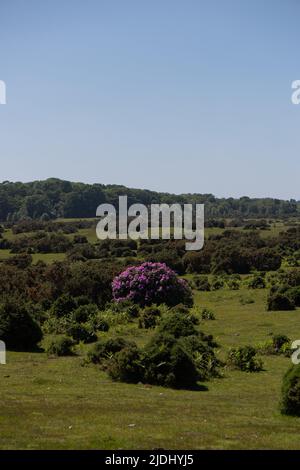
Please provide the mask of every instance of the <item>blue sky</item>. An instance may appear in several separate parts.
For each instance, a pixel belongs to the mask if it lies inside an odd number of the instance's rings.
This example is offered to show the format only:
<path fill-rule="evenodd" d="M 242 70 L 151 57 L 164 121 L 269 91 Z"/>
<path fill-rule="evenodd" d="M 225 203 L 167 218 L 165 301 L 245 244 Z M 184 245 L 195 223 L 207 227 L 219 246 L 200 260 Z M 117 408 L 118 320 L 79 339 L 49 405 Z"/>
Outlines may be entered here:
<path fill-rule="evenodd" d="M 7 84 L 7 105 L 0 105 L 0 138 L 1 180 L 26 181 L 54 176 L 75 181 L 111 183 L 163 191 L 213 193 L 218 196 L 265 196 L 300 199 L 299 181 L 300 169 L 300 107 L 291 103 L 291 82 L 300 78 L 299 46 L 300 40 L 300 2 L 296 0 L 185 0 L 43 0 L 0 0 L 0 78 Z"/>

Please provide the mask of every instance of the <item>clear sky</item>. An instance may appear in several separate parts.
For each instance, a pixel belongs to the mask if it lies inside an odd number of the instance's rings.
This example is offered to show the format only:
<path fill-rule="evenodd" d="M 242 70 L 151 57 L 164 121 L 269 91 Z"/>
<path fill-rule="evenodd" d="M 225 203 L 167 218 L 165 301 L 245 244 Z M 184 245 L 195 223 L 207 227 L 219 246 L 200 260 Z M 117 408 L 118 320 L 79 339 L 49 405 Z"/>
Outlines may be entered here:
<path fill-rule="evenodd" d="M 213 193 L 218 196 L 265 196 L 300 199 L 300 107 L 291 103 L 291 82 L 300 78 L 299 46 L 300 42 L 300 2 L 296 0 L 115 0 L 0 0 L 0 78 L 7 84 L 7 105 L 0 105 L 0 180 L 25 181 L 55 177 L 76 181 L 123 184 L 128 186 L 179 193 L 184 192 Z"/>

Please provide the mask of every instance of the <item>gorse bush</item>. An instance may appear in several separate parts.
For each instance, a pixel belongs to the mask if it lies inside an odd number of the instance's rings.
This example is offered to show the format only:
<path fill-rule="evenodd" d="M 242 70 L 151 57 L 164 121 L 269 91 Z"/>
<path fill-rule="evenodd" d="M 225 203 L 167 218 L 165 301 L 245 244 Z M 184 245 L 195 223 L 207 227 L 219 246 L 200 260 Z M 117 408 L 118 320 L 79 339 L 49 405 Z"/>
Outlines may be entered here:
<path fill-rule="evenodd" d="M 261 359 L 256 358 L 256 349 L 251 346 L 245 346 L 237 348 L 233 348 L 229 351 L 227 360 L 227 364 L 231 367 L 239 369 L 243 371 L 250 372 L 257 372 L 263 370 L 263 365 Z"/>
<path fill-rule="evenodd" d="M 42 332 L 38 323 L 32 318 L 31 313 L 26 305 L 13 300 L 10 300 L 0 304 L 0 340 L 4 341 L 7 349 L 22 351 L 30 350 L 35 348 L 42 338 Z"/>
<path fill-rule="evenodd" d="M 89 350 L 87 354 L 87 361 L 95 364 L 99 364 L 106 360 L 111 358 L 115 354 L 125 348 L 127 348 L 135 345 L 135 343 L 124 339 L 125 338 L 117 337 L 117 338 L 105 340 L 100 340 L 95 343 Z"/>
<path fill-rule="evenodd" d="M 72 317 L 73 321 L 80 323 L 84 323 L 93 318 L 97 315 L 98 309 L 96 305 L 94 304 L 87 304 L 85 305 L 81 305 L 75 309 L 72 313 Z"/>
<path fill-rule="evenodd" d="M 141 354 L 139 350 L 135 344 L 129 345 L 121 349 L 115 353 L 112 359 L 107 362 L 107 371 L 110 377 L 115 380 L 119 380 L 123 382 L 136 383 L 143 377 L 143 366 L 141 360 Z"/>
<path fill-rule="evenodd" d="M 157 307 L 152 307 L 148 306 L 150 307 L 146 307 L 141 311 L 139 319 L 139 328 L 144 328 L 146 329 L 155 328 L 158 323 L 160 319 L 161 315 L 160 309 Z"/>
<path fill-rule="evenodd" d="M 129 300 L 139 305 L 144 306 L 154 304 L 158 305 L 164 303 L 171 306 L 183 303 L 189 306 L 193 305 L 192 292 L 186 281 L 178 277 L 175 272 L 168 267 L 163 263 L 158 263 L 146 262 L 138 266 L 132 266 L 128 268 L 120 274 L 113 280 L 112 287 L 113 299 L 118 302 L 122 300 Z"/>
<path fill-rule="evenodd" d="M 290 356 L 291 354 L 291 348 L 290 350 L 291 340 L 285 335 L 278 334 L 273 336 L 271 336 L 273 337 L 265 342 L 265 343 L 258 345 L 258 351 L 262 354 L 279 355 Z"/>
<path fill-rule="evenodd" d="M 285 294 L 281 293 L 277 292 L 279 293 L 270 294 L 268 297 L 267 302 L 267 310 L 272 311 L 290 311 L 295 309 L 295 305 L 293 301 Z"/>
<path fill-rule="evenodd" d="M 220 364 L 215 355 L 213 349 L 216 345 L 213 340 L 212 336 L 197 331 L 191 318 L 187 315 L 180 313 L 174 313 L 166 316 L 161 322 L 156 334 L 145 347 L 143 356 L 144 374 L 144 381 L 151 383 L 165 386 L 178 387 L 192 387 L 196 385 L 198 380 L 205 380 L 212 376 L 218 375 L 218 368 Z"/>
<path fill-rule="evenodd" d="M 210 291 L 211 288 L 208 276 L 203 275 L 201 276 L 194 276 L 192 282 L 193 287 L 197 290 L 202 291 Z"/>
<path fill-rule="evenodd" d="M 67 328 L 67 332 L 68 336 L 72 337 L 76 342 L 91 343 L 97 341 L 97 335 L 93 327 L 88 323 L 80 323 L 70 322 L 69 326 Z"/>
<path fill-rule="evenodd" d="M 74 341 L 69 337 L 65 335 L 58 335 L 56 336 L 47 338 L 44 343 L 44 348 L 45 352 L 49 355 L 62 356 L 72 355 L 72 346 L 74 345 Z"/>
<path fill-rule="evenodd" d="M 264 277 L 260 275 L 254 275 L 248 282 L 248 288 L 253 289 L 262 289 L 266 287 L 266 285 Z"/>
<path fill-rule="evenodd" d="M 143 349 L 138 349 L 135 343 L 126 341 L 122 337 L 114 340 L 99 341 L 89 350 L 87 359 L 89 362 L 98 363 L 106 370 L 113 379 L 129 382 L 135 382 L 142 381 L 148 383 L 172 387 L 194 387 L 199 380 L 205 380 L 213 376 L 217 376 L 220 364 L 215 355 L 213 349 L 215 345 L 212 338 L 196 330 L 195 325 L 189 315 L 177 312 L 168 314 L 159 326 L 157 332 Z"/>
<path fill-rule="evenodd" d="M 282 390 L 280 408 L 282 414 L 290 415 L 295 416 L 300 416 L 300 365 L 293 365 L 286 373 L 283 378 Z"/>
<path fill-rule="evenodd" d="M 50 311 L 51 315 L 52 315 L 58 318 L 64 317 L 68 315 L 74 310 L 76 309 L 77 305 L 76 301 L 75 300 L 72 296 L 65 294 L 56 299 L 52 306 Z"/>
<path fill-rule="evenodd" d="M 206 308 L 204 308 L 201 313 L 201 318 L 204 320 L 215 320 L 215 314 L 210 310 Z"/>

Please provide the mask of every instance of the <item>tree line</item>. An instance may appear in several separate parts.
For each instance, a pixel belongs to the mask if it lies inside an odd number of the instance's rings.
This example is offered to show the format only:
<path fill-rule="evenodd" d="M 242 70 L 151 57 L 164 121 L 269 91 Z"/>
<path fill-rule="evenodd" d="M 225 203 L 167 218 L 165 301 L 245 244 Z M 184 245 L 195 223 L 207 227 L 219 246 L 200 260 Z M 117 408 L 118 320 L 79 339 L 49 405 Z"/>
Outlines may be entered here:
<path fill-rule="evenodd" d="M 293 199 L 288 201 L 270 198 L 256 198 L 242 197 L 237 199 L 233 198 L 217 198 L 212 194 L 202 194 L 194 193 L 177 195 L 163 192 L 157 192 L 144 189 L 135 189 L 117 185 L 88 184 L 66 181 L 55 178 L 27 183 L 3 181 L 0 185 L 0 221 L 14 222 L 25 218 L 48 220 L 58 218 L 86 218 L 95 217 L 97 206 L 105 202 L 117 206 L 119 195 L 128 195 L 128 204 L 141 203 L 145 205 L 167 203 L 167 204 L 178 203 L 205 204 L 205 218 L 232 217 L 254 218 L 267 217 L 292 217 L 300 214 L 300 202 Z"/>

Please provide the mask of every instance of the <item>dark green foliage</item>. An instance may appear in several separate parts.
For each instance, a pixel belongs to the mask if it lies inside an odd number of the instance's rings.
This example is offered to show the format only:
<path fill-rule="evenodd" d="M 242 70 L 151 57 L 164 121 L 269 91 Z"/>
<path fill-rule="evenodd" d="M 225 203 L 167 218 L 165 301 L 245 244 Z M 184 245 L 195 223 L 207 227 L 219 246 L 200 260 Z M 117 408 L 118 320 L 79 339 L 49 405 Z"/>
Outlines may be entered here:
<path fill-rule="evenodd" d="M 248 288 L 255 289 L 262 289 L 266 287 L 266 284 L 264 279 L 263 276 L 259 275 L 254 275 L 248 282 Z"/>
<path fill-rule="evenodd" d="M 90 349 L 87 354 L 87 358 L 88 362 L 91 362 L 97 364 L 101 363 L 103 360 L 111 358 L 115 354 L 125 348 L 129 347 L 134 346 L 135 343 L 128 341 L 120 337 L 116 337 L 118 338 L 97 341 Z"/>
<path fill-rule="evenodd" d="M 107 371 L 111 378 L 115 380 L 119 380 L 123 382 L 136 383 L 142 379 L 143 375 L 143 367 L 141 361 L 141 354 L 136 345 L 131 345 L 123 348 L 119 351 L 115 353 L 113 357 L 107 362 Z"/>
<path fill-rule="evenodd" d="M 293 310 L 295 309 L 295 305 L 291 299 L 286 295 L 281 293 L 275 293 L 269 295 L 267 301 L 267 310 L 272 311 L 288 311 Z"/>
<path fill-rule="evenodd" d="M 141 311 L 139 319 L 139 327 L 142 328 L 148 329 L 155 328 L 161 316 L 160 308 L 156 307 L 146 307 Z"/>
<path fill-rule="evenodd" d="M 48 338 L 45 342 L 44 347 L 45 351 L 48 355 L 63 356 L 67 356 L 72 354 L 72 346 L 74 345 L 74 341 L 69 337 L 65 335 L 58 335 Z"/>
<path fill-rule="evenodd" d="M 237 348 L 233 348 L 229 351 L 227 360 L 227 364 L 231 367 L 239 369 L 243 371 L 250 372 L 257 372 L 263 369 L 262 361 L 256 357 L 256 349 L 251 346 L 244 346 Z"/>
<path fill-rule="evenodd" d="M 291 287 L 286 290 L 286 295 L 291 301 L 295 306 L 300 307 L 300 287 L 298 286 L 296 287 Z"/>
<path fill-rule="evenodd" d="M 19 302 L 19 301 L 10 300 L 0 305 L 0 340 L 4 341 L 7 349 L 13 350 L 24 351 L 35 349 L 37 345 L 42 338 L 42 332 L 40 327 L 36 321 L 32 318 L 31 313 L 26 305 Z"/>
<path fill-rule="evenodd" d="M 201 276 L 194 276 L 193 279 L 193 284 L 192 284 L 195 289 L 199 291 L 210 291 L 211 287 L 208 278 L 208 276 L 203 275 Z"/>
<path fill-rule="evenodd" d="M 24 253 L 22 253 L 11 257 L 4 261 L 4 263 L 8 265 L 15 266 L 20 269 L 24 269 L 29 267 L 31 265 L 32 261 L 32 257 L 30 254 Z"/>
<path fill-rule="evenodd" d="M 157 332 L 144 349 L 139 350 L 135 344 L 120 338 L 97 342 L 90 350 L 87 358 L 89 362 L 99 363 L 109 374 L 113 379 L 129 382 L 142 381 L 148 383 L 174 387 L 195 387 L 199 380 L 205 380 L 213 376 L 217 376 L 220 363 L 215 356 L 213 349 L 215 345 L 211 337 L 197 331 L 192 320 L 188 315 L 181 313 L 173 313 L 164 318 Z M 181 328 L 181 335 L 178 328 Z"/>
<path fill-rule="evenodd" d="M 272 337 L 272 338 L 263 344 L 259 346 L 259 352 L 262 354 L 279 355 L 283 355 L 289 357 L 291 354 L 291 347 L 290 349 L 291 340 L 285 335 L 278 334 L 273 336 Z"/>
<path fill-rule="evenodd" d="M 144 371 L 144 380 L 150 383 L 164 386 L 179 387 L 195 387 L 198 381 L 208 379 L 209 377 L 218 375 L 217 369 L 220 363 L 216 358 L 211 346 L 198 334 L 187 336 L 182 336 L 177 338 L 171 334 L 159 331 L 144 349 L 143 359 Z"/>
<path fill-rule="evenodd" d="M 215 320 L 215 314 L 210 310 L 206 308 L 204 308 L 201 313 L 201 318 L 204 320 Z"/>
<path fill-rule="evenodd" d="M 285 353 L 286 347 L 287 346 L 289 346 L 291 340 L 286 335 L 282 335 L 278 334 L 276 335 L 274 335 L 272 339 L 273 347 L 276 354 L 278 354 Z"/>
<path fill-rule="evenodd" d="M 196 385 L 197 381 L 200 380 L 200 375 L 190 349 L 187 344 L 177 341 L 174 336 L 163 333 L 159 333 L 150 343 L 145 349 L 143 362 L 145 369 L 145 373 L 144 380 L 149 383 L 165 386 L 174 387 L 190 387 Z"/>
<path fill-rule="evenodd" d="M 108 322 L 103 318 L 101 314 L 98 314 L 97 316 L 92 319 L 88 322 L 92 327 L 95 331 L 100 331 L 105 332 L 109 331 L 110 326 Z"/>
<path fill-rule="evenodd" d="M 65 294 L 61 296 L 53 303 L 53 304 L 50 311 L 50 314 L 55 316 L 55 317 L 59 318 L 68 316 L 77 306 L 75 299 L 72 296 Z"/>
<path fill-rule="evenodd" d="M 282 390 L 280 408 L 282 414 L 290 415 L 295 416 L 300 416 L 300 365 L 293 365 L 286 373 L 283 378 Z"/>
<path fill-rule="evenodd" d="M 175 312 L 165 316 L 160 323 L 159 331 L 164 334 L 172 335 L 176 338 L 183 336 L 188 336 L 193 335 L 198 333 L 193 322 L 189 317 L 189 316 L 180 312 Z"/>
<path fill-rule="evenodd" d="M 201 332 L 197 331 L 192 320 L 188 315 L 181 313 L 171 313 L 162 320 L 155 335 L 146 346 L 143 353 L 144 379 L 147 382 L 160 385 L 176 387 L 188 387 L 195 386 L 199 380 L 203 380 L 217 374 L 217 369 L 220 364 L 216 358 L 213 349 L 215 345 L 211 336 L 207 336 Z"/>
<path fill-rule="evenodd" d="M 223 286 L 224 288 L 224 280 L 220 277 L 214 277 L 211 283 L 211 290 L 213 290 L 213 291 L 221 289 Z"/>
<path fill-rule="evenodd" d="M 86 305 L 82 305 L 76 308 L 72 313 L 72 318 L 74 322 L 80 323 L 84 323 L 91 319 L 95 317 L 98 311 L 97 305 L 93 304 L 88 304 Z"/>
<path fill-rule="evenodd" d="M 128 314 L 129 317 L 134 318 L 138 317 L 139 316 L 140 308 L 139 306 L 128 300 L 121 300 L 123 301 L 116 302 L 112 302 L 109 306 L 111 309 L 117 313 L 124 313 Z"/>
<path fill-rule="evenodd" d="M 262 199 L 251 199 L 247 197 L 236 199 L 231 198 L 225 199 L 219 199 L 211 194 L 188 194 L 176 195 L 139 189 L 132 189 L 116 185 L 86 184 L 66 181 L 55 178 L 50 178 L 44 181 L 36 181 L 27 183 L 15 182 L 4 182 L 0 184 L 0 220 L 4 221 L 13 218 L 14 220 L 29 217 L 36 219 L 41 218 L 45 220 L 55 217 L 68 217 L 72 218 L 95 217 L 96 209 L 100 203 L 106 202 L 114 204 L 120 194 L 127 194 L 131 204 L 140 203 L 147 205 L 153 202 L 171 204 L 175 202 L 184 203 L 206 203 L 206 220 L 226 217 L 241 218 L 245 217 L 262 218 L 298 215 L 297 201 L 286 201 L 268 198 Z"/>
<path fill-rule="evenodd" d="M 93 328 L 90 324 L 74 323 L 73 321 L 67 328 L 67 334 L 71 337 L 77 342 L 90 343 L 97 341 L 97 336 Z"/>

